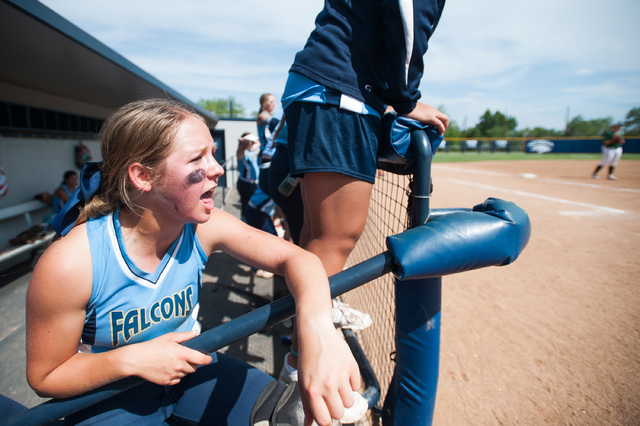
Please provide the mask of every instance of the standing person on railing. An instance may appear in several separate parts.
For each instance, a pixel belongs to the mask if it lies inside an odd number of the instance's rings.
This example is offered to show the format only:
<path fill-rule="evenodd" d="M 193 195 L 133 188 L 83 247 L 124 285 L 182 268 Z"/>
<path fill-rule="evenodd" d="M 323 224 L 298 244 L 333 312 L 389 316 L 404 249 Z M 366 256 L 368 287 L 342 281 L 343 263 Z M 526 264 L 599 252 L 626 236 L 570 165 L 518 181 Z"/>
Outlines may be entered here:
<path fill-rule="evenodd" d="M 123 106 L 106 121 L 101 132 L 103 164 L 89 163 L 82 173 L 80 187 L 73 197 L 78 202 L 62 210 L 53 224 L 65 236 L 48 248 L 33 271 L 27 294 L 27 380 L 40 396 L 59 398 L 72 397 L 130 376 L 142 377 L 147 382 L 69 417 L 68 422 L 171 424 L 253 424 L 270 417 L 274 409 L 283 424 L 300 412 L 300 398 L 271 377 L 239 360 L 216 353 L 206 355 L 179 344 L 198 335 L 198 299 L 206 257 L 216 250 L 227 251 L 242 261 L 284 276 L 296 303 L 299 330 L 300 366 L 306 377 L 299 387 L 307 417 L 327 426 L 355 402 L 351 390 L 360 387 L 358 368 L 345 342 L 336 333 L 332 323 L 328 280 L 319 258 L 290 243 L 249 226 L 233 216 L 214 207 L 213 194 L 223 170 L 214 157 L 215 145 L 204 119 L 184 105 L 170 100 L 145 100 Z"/>
<path fill-rule="evenodd" d="M 423 58 L 430 38 L 440 18 L 445 0 L 406 1 L 394 0 L 325 0 L 324 7 L 316 19 L 316 26 L 303 49 L 295 57 L 282 98 L 288 128 L 291 175 L 304 177 L 301 182 L 305 218 L 304 225 L 310 238 L 303 246 L 320 257 L 329 276 L 342 270 L 349 255 L 363 232 L 376 171 L 378 143 L 382 115 L 389 106 L 399 114 L 433 125 L 443 134 L 449 122 L 449 117 L 432 106 L 418 102 L 421 96 L 418 88 L 423 72 Z M 287 356 L 289 367 L 295 368 L 296 356 Z"/>

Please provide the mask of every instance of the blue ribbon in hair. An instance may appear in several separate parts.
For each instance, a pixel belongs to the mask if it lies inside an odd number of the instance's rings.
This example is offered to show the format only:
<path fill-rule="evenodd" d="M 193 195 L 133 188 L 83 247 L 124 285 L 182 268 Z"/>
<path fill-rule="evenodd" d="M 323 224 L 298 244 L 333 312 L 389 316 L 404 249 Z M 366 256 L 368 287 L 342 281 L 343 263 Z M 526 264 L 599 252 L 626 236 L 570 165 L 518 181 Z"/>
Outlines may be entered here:
<path fill-rule="evenodd" d="M 52 225 L 56 233 L 60 236 L 65 236 L 74 226 L 83 206 L 96 194 L 100 187 L 102 176 L 102 162 L 89 162 L 84 165 L 80 174 L 79 186 L 52 221 Z"/>

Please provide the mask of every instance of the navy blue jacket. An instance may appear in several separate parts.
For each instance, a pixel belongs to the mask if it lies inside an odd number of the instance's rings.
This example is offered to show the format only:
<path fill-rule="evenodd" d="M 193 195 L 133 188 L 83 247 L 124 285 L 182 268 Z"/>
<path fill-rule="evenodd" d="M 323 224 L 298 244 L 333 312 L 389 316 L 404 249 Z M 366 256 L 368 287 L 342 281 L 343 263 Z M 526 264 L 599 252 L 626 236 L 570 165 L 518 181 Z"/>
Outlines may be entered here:
<path fill-rule="evenodd" d="M 325 0 L 324 8 L 316 18 L 315 27 L 303 49 L 297 54 L 290 70 L 303 75 L 316 82 L 362 101 L 383 112 L 386 104 L 393 106 L 398 113 L 407 113 L 413 110 L 420 95 L 418 88 L 424 69 L 423 57 L 428 47 L 428 42 L 441 16 L 445 0 Z"/>

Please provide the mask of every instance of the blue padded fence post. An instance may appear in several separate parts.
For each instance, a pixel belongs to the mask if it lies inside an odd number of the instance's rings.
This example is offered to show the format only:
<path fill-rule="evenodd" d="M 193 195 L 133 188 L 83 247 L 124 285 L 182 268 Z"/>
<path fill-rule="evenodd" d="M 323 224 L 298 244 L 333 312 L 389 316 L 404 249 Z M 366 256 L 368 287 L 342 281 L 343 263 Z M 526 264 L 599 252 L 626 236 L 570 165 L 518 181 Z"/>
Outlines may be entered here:
<path fill-rule="evenodd" d="M 404 425 L 428 425 L 432 423 L 438 379 L 440 338 L 441 277 L 400 281 L 397 277 L 395 282 L 396 326 L 395 340 L 396 346 L 396 364 L 393 377 L 386 397 L 382 415 L 383 424 Z M 421 130 L 412 132 L 412 144 L 414 163 L 414 176 L 411 197 L 411 228 L 427 223 L 430 215 L 429 200 L 430 196 L 432 151 L 430 142 L 425 132 Z"/>

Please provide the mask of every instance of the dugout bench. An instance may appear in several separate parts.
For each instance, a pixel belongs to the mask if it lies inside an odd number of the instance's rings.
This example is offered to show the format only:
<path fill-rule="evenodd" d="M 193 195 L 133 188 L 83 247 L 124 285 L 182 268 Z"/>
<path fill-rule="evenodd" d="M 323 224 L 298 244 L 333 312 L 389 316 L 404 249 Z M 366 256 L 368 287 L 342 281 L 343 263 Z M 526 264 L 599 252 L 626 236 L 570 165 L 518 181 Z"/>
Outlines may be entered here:
<path fill-rule="evenodd" d="M 45 233 L 43 237 L 29 243 L 17 246 L 10 245 L 8 241 L 0 245 L 0 270 L 5 262 L 15 257 L 24 253 L 29 253 L 33 254 L 37 250 L 44 247 L 52 241 L 56 233 L 52 230 Z M 29 201 L 0 209 L 0 223 L 10 219 L 22 216 L 24 219 L 25 230 L 34 226 L 33 220 L 31 214 L 34 212 L 43 210 L 50 207 L 48 205 L 38 200 Z"/>

